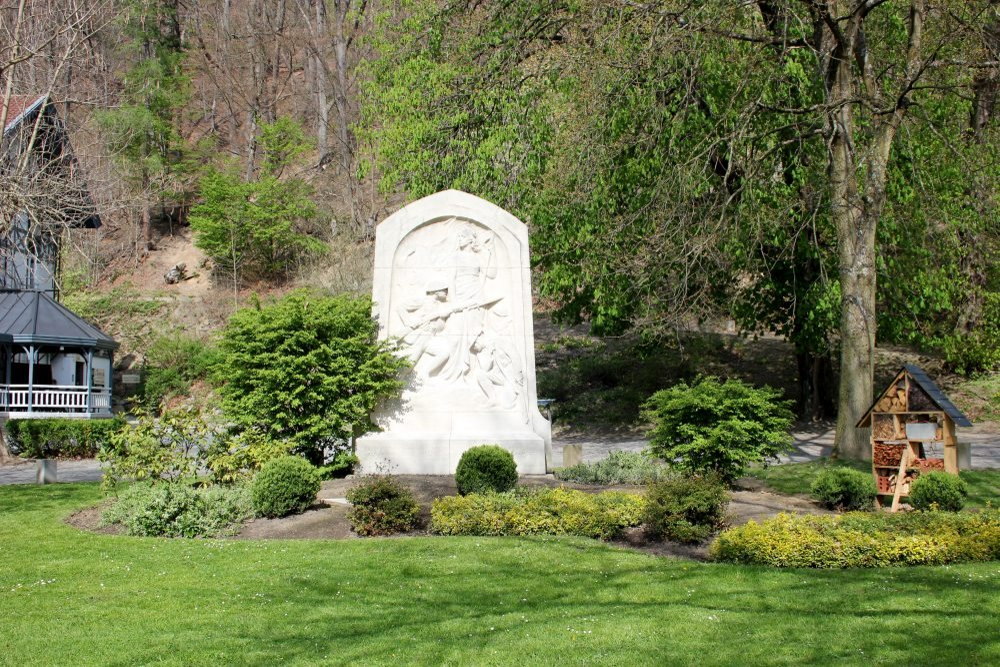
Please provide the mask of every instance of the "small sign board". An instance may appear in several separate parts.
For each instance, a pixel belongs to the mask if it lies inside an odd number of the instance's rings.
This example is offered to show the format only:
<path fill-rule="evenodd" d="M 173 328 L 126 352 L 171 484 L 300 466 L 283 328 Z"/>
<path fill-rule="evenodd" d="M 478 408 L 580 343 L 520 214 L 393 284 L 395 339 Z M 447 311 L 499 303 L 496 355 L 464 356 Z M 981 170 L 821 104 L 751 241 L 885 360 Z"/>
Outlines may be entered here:
<path fill-rule="evenodd" d="M 141 379 L 139 374 L 122 374 L 122 380 L 123 384 L 136 385 L 140 384 L 140 379 Z"/>
<path fill-rule="evenodd" d="M 92 373 L 92 386 L 98 387 L 102 387 L 106 385 L 105 378 L 106 376 L 105 369 L 101 368 L 93 368 Z"/>

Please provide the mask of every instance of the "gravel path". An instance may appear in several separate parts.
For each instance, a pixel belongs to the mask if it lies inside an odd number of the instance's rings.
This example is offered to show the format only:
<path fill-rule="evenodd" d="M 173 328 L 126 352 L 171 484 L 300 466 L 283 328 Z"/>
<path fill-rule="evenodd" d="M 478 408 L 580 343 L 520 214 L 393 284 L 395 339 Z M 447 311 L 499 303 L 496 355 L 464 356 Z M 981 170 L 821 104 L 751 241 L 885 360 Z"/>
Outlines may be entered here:
<path fill-rule="evenodd" d="M 616 450 L 640 451 L 648 445 L 645 439 L 632 436 L 603 435 L 599 436 L 557 436 L 553 440 L 554 463 L 557 467 L 561 465 L 563 447 L 568 444 L 578 444 L 583 446 L 583 457 L 586 462 L 599 460 Z M 972 446 L 972 468 L 1000 468 L 1000 432 L 995 424 L 981 424 L 967 429 L 959 429 L 958 436 L 960 440 L 970 442 Z M 802 462 L 829 455 L 832 448 L 834 431 L 831 425 L 822 425 L 813 430 L 804 430 L 793 433 L 795 441 L 793 450 L 782 458 L 782 462 Z M 99 481 L 103 475 L 98 461 L 91 459 L 58 461 L 57 474 L 59 482 Z M 0 465 L 0 485 L 36 483 L 36 465 L 34 461 L 18 461 Z"/>

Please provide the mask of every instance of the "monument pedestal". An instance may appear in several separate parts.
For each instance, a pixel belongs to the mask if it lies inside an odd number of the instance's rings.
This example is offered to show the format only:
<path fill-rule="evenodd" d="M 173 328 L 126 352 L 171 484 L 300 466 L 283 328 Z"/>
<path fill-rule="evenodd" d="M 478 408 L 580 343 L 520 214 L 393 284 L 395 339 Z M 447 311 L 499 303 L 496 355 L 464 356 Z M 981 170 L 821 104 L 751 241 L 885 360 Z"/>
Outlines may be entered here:
<path fill-rule="evenodd" d="M 401 474 L 453 474 L 463 452 L 476 445 L 497 444 L 511 452 L 521 474 L 543 474 L 551 470 L 551 426 L 537 409 L 528 238 L 526 226 L 501 208 L 464 192 L 448 190 L 410 204 L 380 223 L 376 230 L 373 300 L 381 338 L 399 340 L 401 353 L 413 364 L 402 399 L 373 416 L 383 431 L 358 438 L 356 448 L 362 471 Z"/>

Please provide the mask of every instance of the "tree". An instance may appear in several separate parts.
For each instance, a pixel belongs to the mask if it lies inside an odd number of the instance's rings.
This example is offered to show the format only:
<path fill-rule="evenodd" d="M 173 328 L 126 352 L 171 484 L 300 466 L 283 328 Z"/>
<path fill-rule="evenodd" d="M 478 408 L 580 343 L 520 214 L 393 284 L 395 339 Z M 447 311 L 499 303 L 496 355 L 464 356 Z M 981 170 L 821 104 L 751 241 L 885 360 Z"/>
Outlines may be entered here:
<path fill-rule="evenodd" d="M 245 180 L 237 168 L 213 169 L 200 181 L 199 192 L 201 202 L 191 210 L 190 222 L 195 234 L 195 244 L 209 255 L 220 269 L 231 276 L 234 292 L 242 281 L 250 279 L 281 279 L 286 277 L 297 260 L 324 252 L 327 246 L 309 234 L 318 211 L 310 198 L 313 189 L 299 177 L 281 178 L 285 170 L 308 146 L 300 127 L 285 117 L 262 127 L 260 140 L 263 150 L 262 166 L 256 178 Z"/>
<path fill-rule="evenodd" d="M 351 441 L 353 437 L 376 427 L 369 418 L 378 401 L 395 395 L 403 388 L 397 377 L 405 362 L 394 354 L 388 342 L 376 340 L 377 325 L 371 317 L 371 303 L 367 299 L 342 296 L 332 297 L 300 290 L 270 304 L 245 308 L 232 315 L 222 337 L 221 392 L 225 415 L 242 429 L 257 429 L 276 440 L 292 440 L 299 451 L 321 465 L 325 448 Z"/>

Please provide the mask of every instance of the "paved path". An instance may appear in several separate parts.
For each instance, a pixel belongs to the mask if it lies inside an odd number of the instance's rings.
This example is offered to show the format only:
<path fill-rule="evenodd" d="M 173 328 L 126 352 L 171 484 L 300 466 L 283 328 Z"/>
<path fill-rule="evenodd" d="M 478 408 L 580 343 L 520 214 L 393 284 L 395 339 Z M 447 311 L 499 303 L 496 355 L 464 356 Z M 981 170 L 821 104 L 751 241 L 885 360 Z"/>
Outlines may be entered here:
<path fill-rule="evenodd" d="M 579 444 L 583 446 L 583 460 L 589 462 L 605 458 L 611 451 L 640 451 L 647 446 L 648 440 L 631 436 L 620 436 L 610 435 L 597 438 L 581 436 L 577 437 L 555 437 L 553 441 L 553 453 L 556 466 L 561 465 L 563 447 L 568 444 Z M 1000 468 L 1000 433 L 996 432 L 996 425 L 958 429 L 958 440 L 972 444 L 972 468 Z M 832 426 L 820 425 L 816 429 L 793 432 L 794 443 L 792 451 L 781 457 L 782 462 L 804 462 L 827 456 L 831 453 L 834 439 L 834 430 Z"/>
<path fill-rule="evenodd" d="M 646 447 L 647 440 L 633 436 L 621 436 L 610 435 L 597 437 L 555 437 L 553 443 L 554 462 L 556 466 L 562 465 L 562 448 L 568 444 L 582 444 L 584 461 L 595 461 L 604 458 L 613 450 L 640 451 Z M 832 427 L 824 425 L 812 430 L 805 430 L 792 433 L 795 440 L 793 451 L 782 457 L 782 462 L 803 462 L 830 455 L 834 432 Z M 972 443 L 972 468 L 1000 468 L 1000 433 L 996 432 L 994 424 L 992 431 L 987 431 L 981 426 L 959 430 L 958 439 Z M 57 475 L 60 482 L 100 481 L 102 475 L 100 464 L 95 460 L 81 460 L 59 461 L 57 465 Z M 0 465 L 0 485 L 35 483 L 36 479 L 36 465 L 33 461 Z"/>

